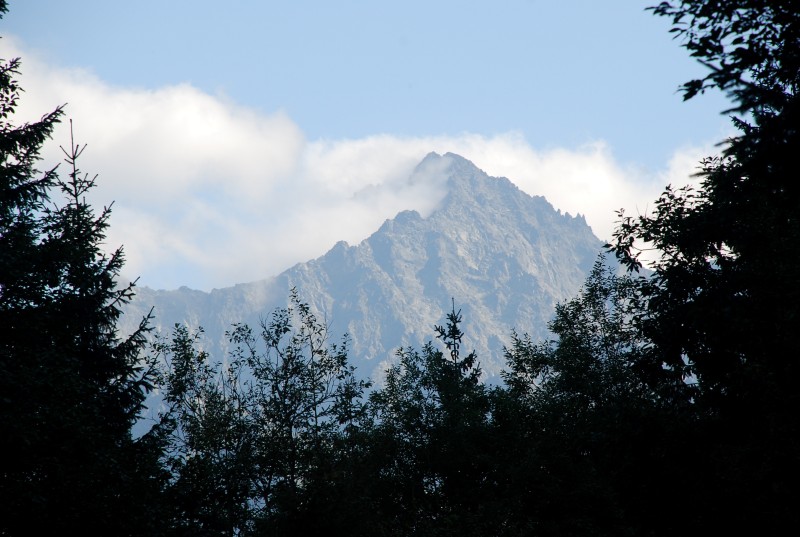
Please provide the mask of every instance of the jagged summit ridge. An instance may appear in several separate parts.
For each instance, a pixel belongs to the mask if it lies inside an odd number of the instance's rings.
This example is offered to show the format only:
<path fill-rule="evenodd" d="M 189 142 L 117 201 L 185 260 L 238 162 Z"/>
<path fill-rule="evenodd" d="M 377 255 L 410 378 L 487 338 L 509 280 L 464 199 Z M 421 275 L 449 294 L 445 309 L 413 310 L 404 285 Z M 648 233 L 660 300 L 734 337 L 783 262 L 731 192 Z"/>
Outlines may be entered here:
<path fill-rule="evenodd" d="M 603 245 L 582 219 L 558 212 L 542 197 L 527 195 L 507 179 L 491 177 L 460 155 L 429 153 L 415 169 L 408 181 L 436 181 L 446 185 L 446 195 L 430 215 L 424 217 L 415 211 L 402 211 L 357 245 L 338 242 L 324 256 L 295 266 L 273 278 L 205 293 L 187 290 L 167 291 L 141 290 L 129 313 L 143 312 L 154 305 L 159 327 L 169 327 L 177 321 L 204 327 L 207 339 L 217 350 L 224 351 L 224 333 L 233 322 L 253 322 L 286 302 L 289 289 L 294 286 L 328 324 L 333 335 L 348 333 L 352 339 L 351 354 L 362 374 L 378 377 L 398 346 L 419 345 L 433 337 L 433 324 L 440 324 L 453 299 L 464 315 L 465 345 L 475 348 L 488 375 L 496 375 L 502 367 L 502 351 L 512 328 L 543 338 L 556 303 L 575 295 Z"/>

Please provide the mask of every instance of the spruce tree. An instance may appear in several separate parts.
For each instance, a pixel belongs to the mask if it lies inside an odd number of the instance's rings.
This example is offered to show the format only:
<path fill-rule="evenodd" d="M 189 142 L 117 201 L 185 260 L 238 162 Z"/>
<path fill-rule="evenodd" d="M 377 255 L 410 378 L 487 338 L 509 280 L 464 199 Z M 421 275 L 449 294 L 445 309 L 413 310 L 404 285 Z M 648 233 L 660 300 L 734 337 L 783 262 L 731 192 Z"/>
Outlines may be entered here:
<path fill-rule="evenodd" d="M 412 347 L 401 348 L 396 352 L 397 362 L 387 370 L 383 387 L 370 394 L 369 407 L 374 420 L 371 432 L 371 451 L 368 462 L 375 476 L 370 486 L 372 498 L 379 513 L 383 535 L 469 535 L 497 534 L 496 526 L 487 532 L 486 527 L 495 520 L 485 509 L 489 504 L 490 412 L 487 388 L 481 381 L 481 371 L 475 352 L 462 353 L 461 313 L 454 305 L 444 326 L 434 326 L 437 338 L 446 347 L 442 350 L 429 341 L 419 350 Z"/>
<path fill-rule="evenodd" d="M 60 106 L 34 123 L 12 124 L 12 118 L 21 90 L 17 81 L 20 59 L 0 60 L 0 432 L 0 449 L 4 455 L 0 464 L 0 535 L 65 533 L 119 535 L 153 532 L 145 527 L 157 517 L 145 511 L 144 501 L 158 495 L 157 452 L 146 447 L 149 437 L 133 440 L 131 433 L 149 386 L 149 370 L 140 364 L 146 324 L 126 340 L 119 338 L 115 327 L 123 305 L 132 297 L 132 287 L 118 287 L 117 280 L 123 261 L 121 249 L 108 255 L 101 249 L 108 224 L 109 208 L 96 215 L 85 199 L 95 180 L 79 171 L 76 160 L 83 148 L 71 142 L 65 152 L 68 170 L 64 178 L 55 167 L 39 172 L 40 151 L 64 113 Z M 0 0 L 0 16 L 7 10 L 6 2 Z"/>

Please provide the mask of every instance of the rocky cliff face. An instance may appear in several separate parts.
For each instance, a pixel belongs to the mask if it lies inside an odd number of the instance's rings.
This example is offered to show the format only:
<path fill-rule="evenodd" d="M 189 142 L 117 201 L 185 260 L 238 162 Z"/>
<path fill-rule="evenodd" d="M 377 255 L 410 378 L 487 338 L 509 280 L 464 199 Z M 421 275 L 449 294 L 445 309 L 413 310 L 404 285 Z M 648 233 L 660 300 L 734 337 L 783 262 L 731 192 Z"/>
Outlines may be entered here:
<path fill-rule="evenodd" d="M 454 301 L 464 318 L 465 346 L 478 352 L 482 367 L 490 377 L 498 374 L 503 365 L 502 351 L 512 329 L 538 337 L 547 337 L 546 325 L 553 315 L 555 304 L 575 295 L 603 246 L 581 216 L 574 217 L 556 210 L 542 197 L 530 197 L 505 178 L 492 178 L 461 156 L 428 154 L 408 181 L 437 180 L 446 185 L 447 194 L 438 207 L 426 218 L 414 211 L 403 211 L 358 245 L 351 246 L 341 241 L 320 258 L 295 266 L 273 278 L 205 293 L 184 288 L 172 291 L 141 289 L 125 317 L 128 323 L 155 306 L 156 328 L 163 331 L 177 322 L 204 327 L 206 345 L 212 351 L 225 352 L 225 333 L 235 321 L 256 324 L 276 307 L 284 306 L 292 286 L 328 325 L 334 339 L 347 332 L 352 340 L 350 357 L 361 373 L 378 378 L 398 346 L 420 345 L 433 337 L 433 324 L 442 324 Z"/>

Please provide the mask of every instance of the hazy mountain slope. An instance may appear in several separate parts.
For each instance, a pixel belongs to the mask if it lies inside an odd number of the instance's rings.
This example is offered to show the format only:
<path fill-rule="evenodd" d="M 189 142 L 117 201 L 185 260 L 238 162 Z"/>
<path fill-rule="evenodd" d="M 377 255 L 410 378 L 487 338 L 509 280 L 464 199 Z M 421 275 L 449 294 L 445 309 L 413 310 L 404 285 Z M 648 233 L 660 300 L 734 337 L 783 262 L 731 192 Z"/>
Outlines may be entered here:
<path fill-rule="evenodd" d="M 297 265 L 274 278 L 206 293 L 182 288 L 171 292 L 141 289 L 127 316 L 130 321 L 154 305 L 159 329 L 180 321 L 205 328 L 209 347 L 220 352 L 224 347 L 224 333 L 234 321 L 255 323 L 274 308 L 285 304 L 289 289 L 294 286 L 328 324 L 334 340 L 347 331 L 352 338 L 351 357 L 365 376 L 378 374 L 399 345 L 419 344 L 433 337 L 433 324 L 440 324 L 453 299 L 464 315 L 465 346 L 478 350 L 483 368 L 492 376 L 502 368 L 502 348 L 512 328 L 544 338 L 555 304 L 575 294 L 602 247 L 601 241 L 594 236 L 582 217 L 574 217 L 557 212 L 544 198 L 526 195 L 505 178 L 492 178 L 461 157 L 450 154 L 442 156 L 429 154 L 408 181 L 439 179 L 448 191 L 442 203 L 425 219 L 414 211 L 403 211 L 355 247 L 340 242 L 321 258 Z"/>

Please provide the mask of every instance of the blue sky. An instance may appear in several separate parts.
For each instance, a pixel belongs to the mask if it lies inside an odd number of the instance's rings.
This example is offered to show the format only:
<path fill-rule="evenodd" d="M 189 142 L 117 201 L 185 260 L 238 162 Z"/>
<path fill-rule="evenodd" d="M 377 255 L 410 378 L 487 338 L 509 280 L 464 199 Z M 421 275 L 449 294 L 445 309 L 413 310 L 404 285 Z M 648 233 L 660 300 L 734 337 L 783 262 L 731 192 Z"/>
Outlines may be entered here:
<path fill-rule="evenodd" d="M 125 244 L 130 276 L 142 275 L 142 284 L 168 288 L 183 285 L 205 289 L 271 276 L 294 263 L 321 255 L 340 238 L 356 243 L 401 209 L 431 210 L 430 198 L 404 188 L 404 179 L 429 150 L 458 152 L 492 175 L 505 175 L 530 194 L 543 194 L 560 210 L 583 213 L 601 239 L 609 236 L 616 208 L 642 212 L 667 182 L 685 182 L 695 163 L 731 130 L 721 113 L 727 102 L 715 93 L 684 103 L 675 89 L 685 80 L 704 72 L 668 34 L 668 23 L 643 10 L 649 3 L 628 0 L 551 2 L 536 0 L 367 2 L 188 1 L 14 0 L 0 27 L 0 57 L 22 56 L 25 90 L 20 116 L 31 119 L 66 101 L 79 138 L 89 144 L 82 169 L 101 174 L 96 203 L 116 202 L 109 244 Z M 355 194 L 370 186 L 379 188 L 381 198 L 359 206 Z M 52 146 L 68 143 L 62 130 Z M 44 156 L 57 161 L 55 149 Z"/>

